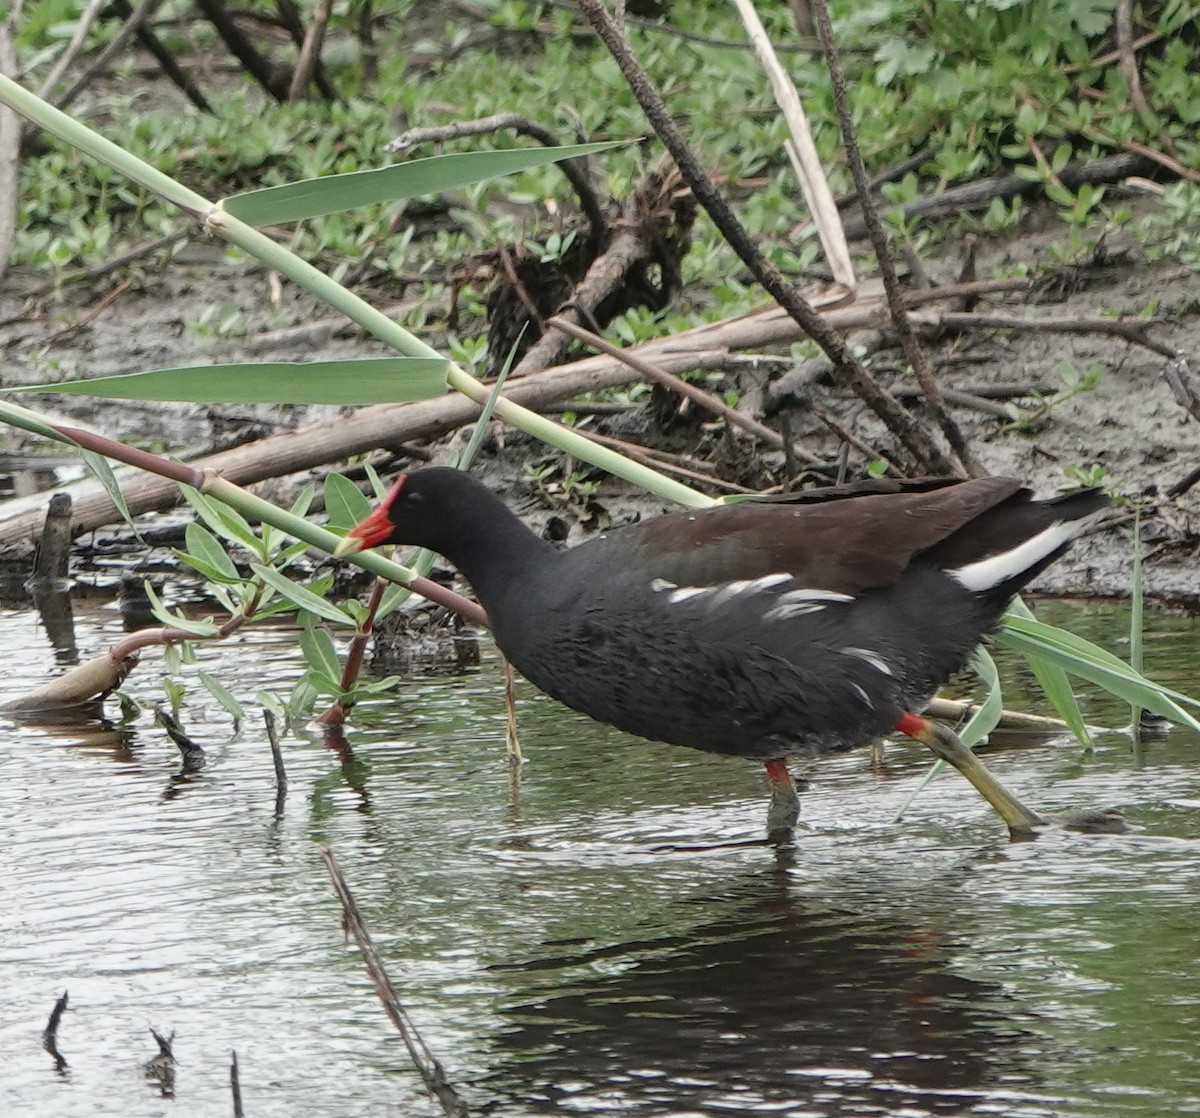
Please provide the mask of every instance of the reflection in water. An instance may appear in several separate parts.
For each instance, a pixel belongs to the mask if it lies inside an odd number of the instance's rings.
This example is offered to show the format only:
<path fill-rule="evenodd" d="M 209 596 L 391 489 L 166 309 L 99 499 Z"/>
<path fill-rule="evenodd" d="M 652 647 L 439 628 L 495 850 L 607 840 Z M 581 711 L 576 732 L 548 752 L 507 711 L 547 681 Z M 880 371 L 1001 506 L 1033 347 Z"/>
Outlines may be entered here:
<path fill-rule="evenodd" d="M 997 752 L 998 768 L 1051 812 L 1082 804 L 1119 804 L 1143 833 L 1095 837 L 1056 832 L 1013 845 L 955 776 L 930 785 L 904 828 L 888 823 L 926 765 L 915 751 L 893 750 L 886 771 L 868 777 L 861 753 L 819 767 L 793 866 L 764 849 L 721 845 L 759 832 L 759 777 L 720 758 L 665 752 L 576 720 L 548 701 L 521 697 L 527 756 L 518 806 L 511 806 L 498 667 L 453 682 L 419 681 L 358 711 L 348 737 L 283 737 L 290 789 L 281 813 L 262 723 L 248 718 L 241 734 L 192 686 L 185 721 L 210 754 L 204 774 L 180 784 L 178 751 L 145 715 L 127 728 L 95 722 L 5 722 L 0 744 L 0 1042 L 6 1055 L 0 1113 L 62 1118 L 150 1115 L 227 1118 L 230 1049 L 238 1050 L 247 1114 L 313 1118 L 417 1117 L 437 1114 L 380 1008 L 354 949 L 346 949 L 316 839 L 334 847 L 407 1009 L 476 1113 L 515 1118 L 558 1112 L 669 1118 L 754 1112 L 851 1118 L 950 1115 L 1056 1118 L 1200 1113 L 1195 915 L 1200 902 L 1200 739 L 1177 730 L 1132 756 L 1127 738 L 1105 735 L 1089 758 L 1065 741 Z M 196 654 L 239 695 L 287 695 L 304 667 L 290 631 L 262 629 Z M 5 698 L 40 683 L 50 665 L 44 631 L 27 607 L 0 617 L 0 641 L 10 653 Z M 1192 692 L 1200 675 L 1200 646 L 1191 623 L 1158 617 L 1146 645 L 1153 672 Z M 151 1025 L 178 1036 L 179 1076 L 169 1105 L 144 1074 Z M 90 656 L 120 637 L 121 617 L 76 593 L 80 651 Z M 71 990 L 61 1043 L 70 1071 L 62 1078 L 37 1040 L 55 997 Z M 151 659 L 127 685 L 146 710 L 161 697 L 160 670 Z M 1120 725 L 1128 708 L 1091 702 L 1088 718 Z"/>
<path fill-rule="evenodd" d="M 56 663 L 60 665 L 74 665 L 80 661 L 76 640 L 71 594 L 63 582 L 39 580 L 30 583 L 30 590 L 48 639 L 53 649 Z"/>
<path fill-rule="evenodd" d="M 683 938 L 622 947 L 622 954 L 636 953 L 638 962 L 614 975 L 608 949 L 539 962 L 534 969 L 561 967 L 586 974 L 566 989 L 508 1009 L 516 1023 L 498 1041 L 513 1053 L 486 1088 L 501 1096 L 500 1114 L 519 1102 L 522 1112 L 553 1113 L 563 1109 L 628 1114 L 710 1114 L 757 1109 L 819 1115 L 960 1114 L 974 1102 L 1004 1098 L 1006 1115 L 1017 1114 L 1023 1098 L 1031 1113 L 1044 1113 L 1028 1064 L 1033 1038 L 1013 1023 L 1014 1006 L 1004 1001 L 1000 985 L 969 980 L 950 972 L 936 930 L 820 907 L 819 902 L 758 899 Z"/>

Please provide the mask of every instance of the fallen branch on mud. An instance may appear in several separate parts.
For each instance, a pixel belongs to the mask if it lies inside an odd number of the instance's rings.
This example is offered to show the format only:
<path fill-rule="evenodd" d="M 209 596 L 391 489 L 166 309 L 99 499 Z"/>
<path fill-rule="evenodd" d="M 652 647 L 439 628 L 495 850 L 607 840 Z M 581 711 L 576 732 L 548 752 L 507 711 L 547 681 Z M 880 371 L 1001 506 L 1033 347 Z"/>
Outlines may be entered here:
<path fill-rule="evenodd" d="M 239 487 L 321 466 L 383 447 L 442 436 L 475 420 L 480 406 L 463 396 L 456 395 L 413 403 L 380 405 L 360 409 L 355 413 L 193 460 L 189 468 L 198 476 L 211 470 Z M 804 335 L 795 322 L 777 306 L 725 322 L 700 326 L 678 335 L 631 348 L 630 352 L 672 373 L 720 366 L 732 351 L 793 342 Z M 503 396 L 533 409 L 638 380 L 639 374 L 621 362 L 606 356 L 589 358 L 509 382 Z M 0 549 L 30 549 L 41 528 L 46 501 L 43 495 L 6 501 L 0 516 Z M 177 487 L 168 478 L 121 472 L 121 490 L 131 516 L 171 508 L 181 500 Z M 120 514 L 101 485 L 84 480 L 65 487 L 74 501 L 74 531 L 77 536 L 120 520 Z M 980 281 L 909 293 L 904 302 L 911 308 L 942 300 L 1025 289 L 1027 281 L 1005 279 Z M 854 305 L 828 308 L 823 315 L 832 329 L 844 330 L 883 325 L 888 314 L 868 288 Z"/>

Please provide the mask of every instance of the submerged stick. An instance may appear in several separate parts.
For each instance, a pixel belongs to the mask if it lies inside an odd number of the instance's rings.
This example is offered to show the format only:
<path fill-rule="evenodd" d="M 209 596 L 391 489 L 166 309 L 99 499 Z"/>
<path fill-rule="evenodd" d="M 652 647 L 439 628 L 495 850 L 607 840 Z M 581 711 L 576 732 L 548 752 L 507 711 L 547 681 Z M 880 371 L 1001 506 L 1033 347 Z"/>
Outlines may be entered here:
<path fill-rule="evenodd" d="M 177 1062 L 173 1052 L 174 1029 L 169 1036 L 164 1036 L 152 1027 L 148 1028 L 158 1045 L 159 1052 L 144 1064 L 144 1074 L 146 1079 L 158 1083 L 162 1098 L 175 1098 L 175 1066 Z"/>
<path fill-rule="evenodd" d="M 275 816 L 282 815 L 286 798 L 288 782 L 276 729 L 274 714 L 264 706 L 263 715 L 273 760 L 276 782 Z M 236 1053 L 233 1060 L 236 1068 Z"/>
<path fill-rule="evenodd" d="M 39 580 L 58 580 L 67 578 L 69 557 L 72 540 L 72 498 L 68 492 L 57 492 L 51 497 L 34 561 L 33 578 Z"/>
<path fill-rule="evenodd" d="M 57 1031 L 63 1014 L 67 1008 L 69 997 L 69 992 L 65 991 L 56 1002 L 42 1036 L 42 1048 L 51 1055 L 59 1072 L 65 1071 L 69 1064 L 59 1051 L 57 1044 Z"/>
<path fill-rule="evenodd" d="M 241 1094 L 238 1061 L 236 1050 L 231 1050 L 230 1081 L 233 1104 L 234 1118 L 244 1118 L 244 1112 Z"/>
<path fill-rule="evenodd" d="M 997 723 L 997 729 L 1018 729 L 1054 733 L 1070 733 L 1070 726 L 1064 721 L 1057 718 L 1017 711 L 1003 710 Z M 980 707 L 980 703 L 940 698 L 935 698 L 929 703 L 924 712 L 928 717 L 949 722 L 959 722 L 972 716 Z"/>
<path fill-rule="evenodd" d="M 343 909 L 344 926 L 353 935 L 386 1013 L 396 1027 L 427 1089 L 440 1103 L 445 1114 L 453 1118 L 468 1118 L 469 1110 L 447 1078 L 443 1066 L 428 1048 L 400 1002 L 378 954 L 355 901 L 330 848 L 322 845 L 319 849 Z"/>

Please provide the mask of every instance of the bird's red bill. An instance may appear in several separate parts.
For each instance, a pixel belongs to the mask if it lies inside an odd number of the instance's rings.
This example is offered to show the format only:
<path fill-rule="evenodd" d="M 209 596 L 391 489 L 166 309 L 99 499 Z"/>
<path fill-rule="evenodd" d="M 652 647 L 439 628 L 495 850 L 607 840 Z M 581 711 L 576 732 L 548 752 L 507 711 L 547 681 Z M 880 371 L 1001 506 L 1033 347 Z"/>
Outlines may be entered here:
<path fill-rule="evenodd" d="M 345 539 L 359 541 L 356 550 L 366 550 L 380 545 L 386 542 L 394 527 L 389 514 L 393 504 L 403 488 L 406 479 L 403 474 L 394 484 L 378 507 L 367 517 L 349 530 Z M 343 553 L 348 553 L 350 548 L 338 548 Z"/>

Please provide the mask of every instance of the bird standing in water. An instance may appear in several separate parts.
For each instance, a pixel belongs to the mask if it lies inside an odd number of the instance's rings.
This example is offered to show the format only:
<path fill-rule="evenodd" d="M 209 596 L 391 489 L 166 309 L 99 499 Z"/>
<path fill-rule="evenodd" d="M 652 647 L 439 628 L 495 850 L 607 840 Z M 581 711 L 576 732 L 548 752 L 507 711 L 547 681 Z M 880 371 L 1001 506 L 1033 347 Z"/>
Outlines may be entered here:
<path fill-rule="evenodd" d="M 376 511 L 348 532 L 337 555 L 390 543 L 423 546 L 447 558 L 468 580 L 488 616 L 499 650 L 537 687 L 573 709 L 643 738 L 764 762 L 773 794 L 767 828 L 775 838 L 789 834 L 800 808 L 785 758 L 843 751 L 897 730 L 922 742 L 970 779 L 1015 833 L 1030 831 L 1045 821 L 1010 794 L 948 728 L 918 716 L 928 701 L 998 623 L 1011 598 L 1108 505 L 1102 493 L 1090 490 L 1039 502 L 1019 481 L 1006 478 L 869 482 L 671 514 L 614 530 L 562 552 L 535 534 L 488 489 L 461 471 L 435 467 L 401 475 Z"/>

